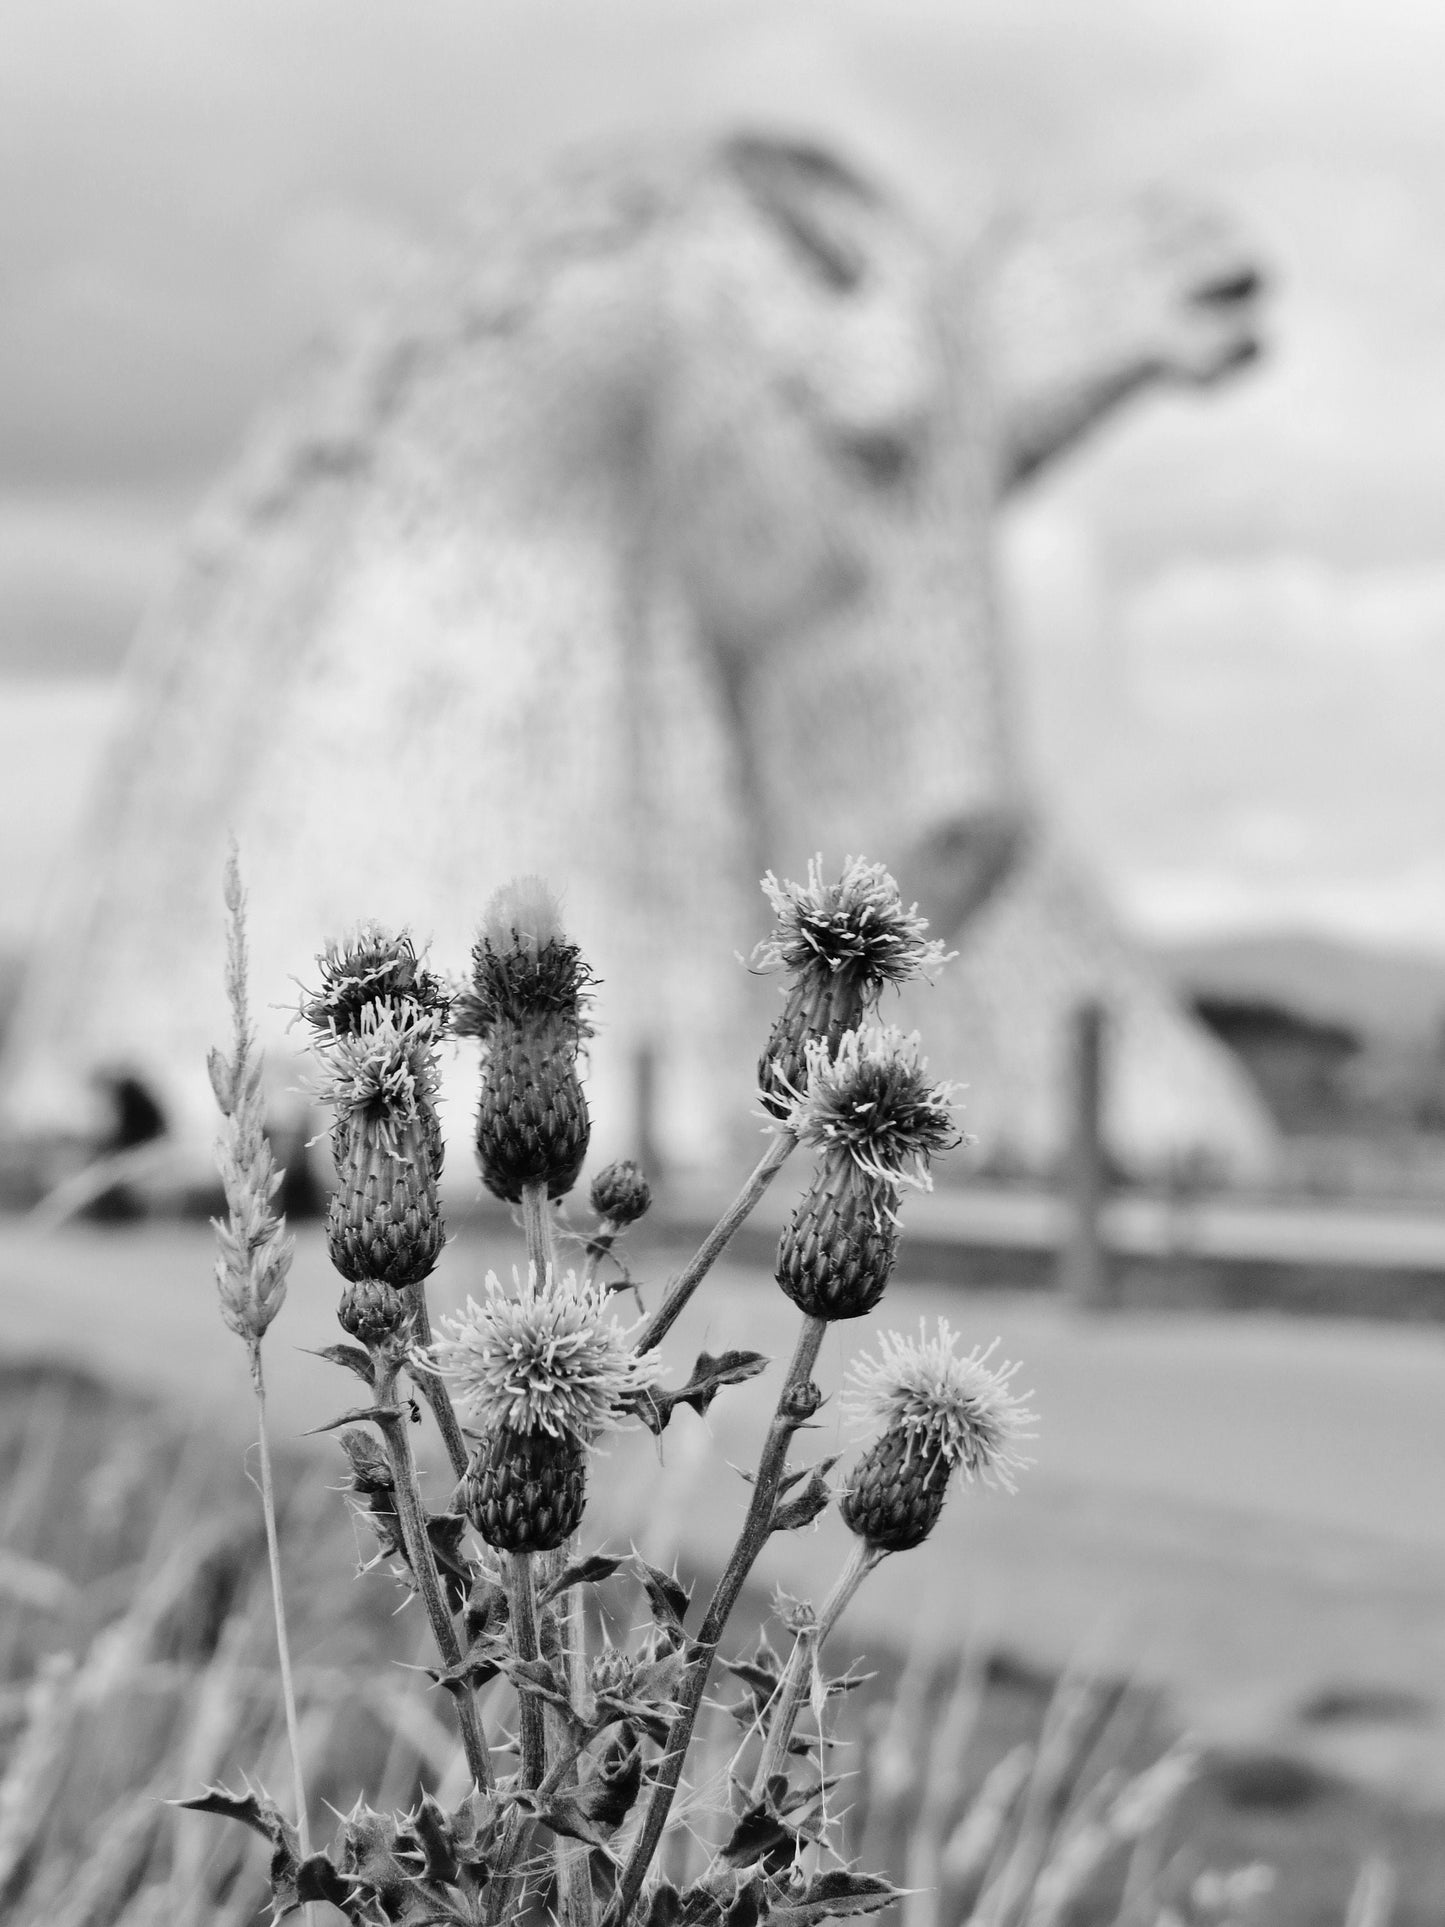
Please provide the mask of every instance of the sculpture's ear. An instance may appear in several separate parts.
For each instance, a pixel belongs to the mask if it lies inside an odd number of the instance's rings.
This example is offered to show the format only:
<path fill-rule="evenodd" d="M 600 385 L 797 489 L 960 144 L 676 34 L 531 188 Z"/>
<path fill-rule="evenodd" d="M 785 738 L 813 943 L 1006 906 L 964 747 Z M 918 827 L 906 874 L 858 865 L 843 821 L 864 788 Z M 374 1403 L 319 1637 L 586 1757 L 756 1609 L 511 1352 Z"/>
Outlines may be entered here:
<path fill-rule="evenodd" d="M 723 151 L 724 164 L 733 172 L 757 208 L 777 227 L 813 274 L 838 293 L 855 288 L 863 277 L 866 259 L 855 216 L 859 209 L 875 209 L 881 205 L 879 193 L 828 150 L 808 142 L 792 142 L 756 135 L 740 135 L 726 142 Z"/>

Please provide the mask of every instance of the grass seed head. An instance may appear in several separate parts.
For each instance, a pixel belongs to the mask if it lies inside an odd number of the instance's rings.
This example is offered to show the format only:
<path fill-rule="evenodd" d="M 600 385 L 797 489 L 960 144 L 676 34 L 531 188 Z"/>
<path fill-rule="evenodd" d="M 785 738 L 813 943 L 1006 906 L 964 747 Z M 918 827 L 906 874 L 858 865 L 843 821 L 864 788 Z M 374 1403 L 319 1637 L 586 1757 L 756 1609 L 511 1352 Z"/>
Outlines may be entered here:
<path fill-rule="evenodd" d="M 233 844 L 224 875 L 223 892 L 227 915 L 226 991 L 234 1025 L 231 1056 L 216 1049 L 209 1054 L 208 1069 L 223 1121 L 216 1156 L 227 1206 L 226 1220 L 213 1220 L 219 1249 L 215 1270 L 222 1315 L 229 1327 L 255 1348 L 284 1302 L 294 1244 L 274 1203 L 284 1175 L 275 1163 L 265 1131 L 261 1056 L 249 1018 L 247 977 L 246 898 L 240 877 L 238 855 Z"/>

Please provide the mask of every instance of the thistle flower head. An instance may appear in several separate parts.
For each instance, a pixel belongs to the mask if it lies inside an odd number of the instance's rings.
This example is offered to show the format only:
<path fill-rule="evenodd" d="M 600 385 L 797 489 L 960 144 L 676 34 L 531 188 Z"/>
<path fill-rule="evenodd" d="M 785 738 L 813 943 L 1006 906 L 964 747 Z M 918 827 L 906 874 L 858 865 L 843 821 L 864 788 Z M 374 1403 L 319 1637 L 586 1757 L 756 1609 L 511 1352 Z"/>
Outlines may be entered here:
<path fill-rule="evenodd" d="M 838 882 L 824 883 L 821 854 L 810 860 L 806 885 L 779 879 L 770 871 L 761 885 L 775 912 L 774 930 L 754 951 L 753 968 L 844 980 L 868 1001 L 875 1001 L 885 985 L 932 972 L 948 959 L 941 943 L 925 939 L 927 921 L 915 905 L 905 910 L 896 882 L 883 865 L 849 857 Z"/>
<path fill-rule="evenodd" d="M 534 874 L 512 879 L 495 892 L 484 909 L 481 935 L 498 950 L 514 945 L 534 957 L 550 944 L 565 940 L 558 900 L 544 879 Z"/>
<path fill-rule="evenodd" d="M 558 1019 L 574 1044 L 592 1032 L 583 1015 L 584 996 L 592 974 L 576 946 L 566 941 L 557 901 L 542 879 L 532 876 L 515 879 L 494 894 L 486 908 L 472 956 L 471 982 L 457 1001 L 456 1033 L 476 1036 L 488 1043 L 500 1024 L 529 1025 Z"/>
<path fill-rule="evenodd" d="M 870 1024 L 847 1032 L 832 1057 L 825 1042 L 809 1043 L 806 1053 L 808 1076 L 806 1092 L 795 1098 L 782 1123 L 800 1140 L 826 1156 L 846 1160 L 870 1179 L 895 1187 L 931 1188 L 929 1159 L 964 1140 L 954 1118 L 954 1085 L 929 1083 L 917 1032 L 905 1037 L 897 1028 Z"/>
<path fill-rule="evenodd" d="M 338 1123 L 358 1127 L 395 1154 L 401 1134 L 430 1108 L 437 1090 L 439 1045 L 445 1023 L 444 1013 L 424 1005 L 382 999 L 363 1006 L 355 1030 L 335 1033 L 320 1053 L 322 1069 L 314 1088 L 317 1097 L 335 1107 Z"/>
<path fill-rule="evenodd" d="M 905 1434 L 925 1461 L 940 1457 L 967 1478 L 1015 1491 L 1015 1475 L 1033 1462 L 1018 1450 L 1021 1442 L 1035 1437 L 1036 1414 L 1026 1406 L 1031 1393 L 1016 1394 L 1011 1383 L 1020 1368 L 1018 1363 L 989 1364 L 1000 1340 L 962 1355 L 958 1340 L 946 1320 L 939 1319 L 936 1338 L 929 1339 L 922 1319 L 917 1341 L 889 1331 L 880 1336 L 878 1358 L 865 1355 L 850 1365 L 842 1404 L 859 1429 Z"/>
<path fill-rule="evenodd" d="M 304 992 L 299 1013 L 324 1038 L 358 1032 L 366 1011 L 378 1004 L 414 1005 L 445 1022 L 451 1000 L 441 980 L 423 967 L 410 934 L 405 931 L 393 934 L 377 923 L 367 922 L 339 941 L 329 941 L 318 960 L 321 982 L 319 990 Z"/>
<path fill-rule="evenodd" d="M 627 1411 L 635 1395 L 655 1379 L 661 1367 L 654 1354 L 635 1355 L 627 1333 L 607 1315 L 609 1292 L 569 1271 L 560 1275 L 550 1269 L 541 1282 L 531 1267 L 526 1280 L 510 1295 L 493 1272 L 486 1276 L 482 1304 L 469 1297 L 462 1315 L 438 1320 L 443 1334 L 432 1347 L 431 1362 L 451 1383 L 456 1397 L 491 1431 L 503 1426 L 520 1433 L 540 1432 L 586 1446 Z"/>

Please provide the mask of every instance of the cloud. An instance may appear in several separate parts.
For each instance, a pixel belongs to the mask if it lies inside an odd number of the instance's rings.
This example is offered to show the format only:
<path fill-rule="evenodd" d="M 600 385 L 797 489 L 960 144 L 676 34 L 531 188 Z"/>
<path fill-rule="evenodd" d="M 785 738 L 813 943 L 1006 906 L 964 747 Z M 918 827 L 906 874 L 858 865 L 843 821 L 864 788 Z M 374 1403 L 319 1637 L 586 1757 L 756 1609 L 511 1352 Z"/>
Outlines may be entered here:
<path fill-rule="evenodd" d="M 23 947 L 35 929 L 47 891 L 80 826 L 92 782 L 118 711 L 115 685 L 92 680 L 36 681 L 7 687 L 0 705 L 0 871 L 5 887 L 0 893 L 0 947 L 13 950 Z"/>
<path fill-rule="evenodd" d="M 309 341 L 368 301 L 399 259 L 497 174 L 595 132 L 700 127 L 725 119 L 800 120 L 859 148 L 940 221 L 972 225 L 989 191 L 1085 200 L 1152 177 L 1193 185 L 1240 216 L 1276 275 L 1269 360 L 1227 391 L 1150 400 L 1051 478 L 1006 531 L 1007 596 L 1025 641 L 1023 682 L 1036 760 L 1087 853 L 1096 853 L 1126 902 L 1162 928 L 1308 909 L 1331 925 L 1349 916 L 1445 941 L 1438 858 L 1445 836 L 1431 728 L 1441 709 L 1445 408 L 1445 11 L 1400 0 L 1322 9 L 1303 0 L 1114 0 L 1103 10 L 1052 0 L 665 0 L 435 1 L 429 8 L 292 0 L 9 0 L 0 23 L 0 241 L 8 279 L 0 319 L 0 675 L 102 674 L 116 661 L 183 513 Z M 6 802 L 32 798 L 36 827 L 2 830 L 25 866 L 67 816 L 95 733 L 78 692 L 2 726 L 16 756 Z"/>
<path fill-rule="evenodd" d="M 1294 553 L 1232 559 L 1180 558 L 1133 585 L 1111 586 L 1084 526 L 1055 507 L 1018 519 L 1004 548 L 1008 600 L 1027 673 L 1031 745 L 1037 773 L 1057 812 L 1139 922 L 1163 936 L 1221 926 L 1277 927 L 1288 922 L 1445 947 L 1445 780 L 1438 748 L 1438 717 L 1445 712 L 1445 562 L 1354 569 Z"/>
<path fill-rule="evenodd" d="M 89 495 L 0 495 L 0 657 L 10 678 L 110 674 L 127 646 L 145 605 L 166 572 L 186 506 L 183 498 Z M 1 685 L 6 708 L 12 694 Z"/>

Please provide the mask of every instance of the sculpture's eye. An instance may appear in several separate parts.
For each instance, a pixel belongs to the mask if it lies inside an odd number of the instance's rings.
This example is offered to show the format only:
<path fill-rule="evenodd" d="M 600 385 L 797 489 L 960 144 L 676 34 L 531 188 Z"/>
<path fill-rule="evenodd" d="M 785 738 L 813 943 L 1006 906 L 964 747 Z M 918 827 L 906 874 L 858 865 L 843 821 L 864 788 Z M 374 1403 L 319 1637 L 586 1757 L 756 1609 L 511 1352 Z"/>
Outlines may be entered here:
<path fill-rule="evenodd" d="M 877 430 L 870 432 L 852 432 L 837 437 L 837 449 L 844 462 L 869 485 L 880 490 L 890 490 L 906 486 L 915 477 L 920 461 L 920 450 L 917 437 L 896 431 Z"/>
<path fill-rule="evenodd" d="M 1194 301 L 1202 305 L 1226 307 L 1244 303 L 1257 297 L 1263 291 L 1264 279 L 1256 270 L 1245 268 L 1231 274 L 1222 276 L 1197 288 L 1193 295 Z"/>
<path fill-rule="evenodd" d="M 835 293 L 848 293 L 857 289 L 863 279 L 864 259 L 862 251 L 840 232 L 827 230 L 815 221 L 793 218 L 793 210 L 775 209 L 779 225 L 787 234 L 797 252 L 818 279 Z"/>
<path fill-rule="evenodd" d="M 854 291 L 865 277 L 866 252 L 855 229 L 859 214 L 877 211 L 878 199 L 873 189 L 828 152 L 807 143 L 789 143 L 742 135 L 726 145 L 728 161 L 757 208 L 772 221 L 813 277 L 832 291 L 840 294 Z"/>

